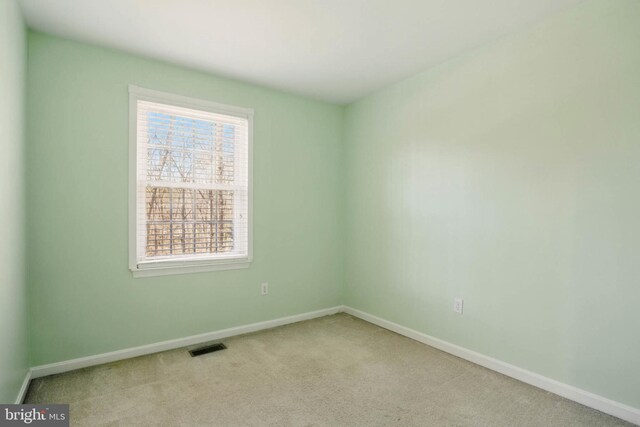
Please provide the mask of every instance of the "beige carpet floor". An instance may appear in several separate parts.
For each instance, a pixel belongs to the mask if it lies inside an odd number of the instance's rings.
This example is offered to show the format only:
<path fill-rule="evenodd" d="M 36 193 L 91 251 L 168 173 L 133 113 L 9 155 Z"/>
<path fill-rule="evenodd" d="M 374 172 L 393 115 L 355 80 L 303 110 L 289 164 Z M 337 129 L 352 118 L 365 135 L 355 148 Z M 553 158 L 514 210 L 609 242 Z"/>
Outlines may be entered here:
<path fill-rule="evenodd" d="M 25 403 L 70 403 L 72 426 L 83 426 L 363 426 L 627 426 L 631 424 L 525 384 L 345 314 L 338 314 L 223 340 L 229 349 L 193 358 L 184 348 L 32 380 Z"/>

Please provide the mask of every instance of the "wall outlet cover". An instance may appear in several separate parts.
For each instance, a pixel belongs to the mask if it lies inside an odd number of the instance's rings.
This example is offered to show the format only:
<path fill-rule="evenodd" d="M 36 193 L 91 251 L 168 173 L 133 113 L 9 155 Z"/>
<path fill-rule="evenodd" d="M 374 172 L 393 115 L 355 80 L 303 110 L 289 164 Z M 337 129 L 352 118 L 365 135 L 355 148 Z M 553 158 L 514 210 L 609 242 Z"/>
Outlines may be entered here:
<path fill-rule="evenodd" d="M 458 298 L 454 298 L 454 306 L 453 308 L 455 313 L 462 314 L 463 312 L 463 300 L 464 299 L 456 297 Z"/>

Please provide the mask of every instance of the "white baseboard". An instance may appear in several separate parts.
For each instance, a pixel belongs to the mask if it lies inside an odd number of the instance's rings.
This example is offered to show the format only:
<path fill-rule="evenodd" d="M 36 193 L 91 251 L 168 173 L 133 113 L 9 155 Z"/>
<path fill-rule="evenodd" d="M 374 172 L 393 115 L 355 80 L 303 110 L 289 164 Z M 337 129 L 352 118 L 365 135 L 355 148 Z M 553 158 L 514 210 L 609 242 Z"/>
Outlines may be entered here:
<path fill-rule="evenodd" d="M 543 376 L 462 347 L 428 335 L 356 309 L 344 305 L 342 311 L 366 321 L 428 345 L 518 380 L 569 399 L 576 402 L 635 424 L 640 425 L 640 409 L 623 404 L 575 387 Z"/>
<path fill-rule="evenodd" d="M 16 399 L 15 404 L 21 404 L 24 400 L 25 399 L 28 388 L 31 378 L 31 369 L 29 369 L 26 374 L 23 382 Z"/>
<path fill-rule="evenodd" d="M 271 320 L 191 336 L 117 351 L 34 367 L 28 372 L 15 403 L 23 402 L 30 379 L 65 372 L 96 365 L 183 347 L 266 329 L 338 313 L 344 312 L 366 321 L 441 350 L 516 379 L 635 424 L 640 425 L 640 409 L 635 408 L 574 387 L 476 352 L 414 330 L 348 306 L 339 306 Z"/>
<path fill-rule="evenodd" d="M 49 364 L 32 367 L 30 373 L 32 378 L 37 378 L 116 361 L 154 353 L 202 343 L 280 326 L 333 314 L 341 312 L 342 306 L 329 308 L 285 317 L 201 334 L 116 351 Z"/>

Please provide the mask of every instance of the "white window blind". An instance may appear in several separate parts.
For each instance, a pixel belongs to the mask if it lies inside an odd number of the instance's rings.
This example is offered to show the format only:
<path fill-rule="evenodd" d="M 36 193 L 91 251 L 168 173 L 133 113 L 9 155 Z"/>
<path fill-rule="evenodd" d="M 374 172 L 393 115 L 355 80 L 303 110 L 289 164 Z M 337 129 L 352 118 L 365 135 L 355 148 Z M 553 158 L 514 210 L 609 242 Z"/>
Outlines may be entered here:
<path fill-rule="evenodd" d="M 158 92 L 151 97 L 137 94 L 132 101 L 132 108 L 135 102 L 136 178 L 135 187 L 135 269 L 171 268 L 198 265 L 218 265 L 250 261 L 250 176 L 249 146 L 252 116 L 247 110 L 200 101 L 176 97 L 181 102 L 172 102 L 172 96 L 165 102 L 159 102 Z"/>

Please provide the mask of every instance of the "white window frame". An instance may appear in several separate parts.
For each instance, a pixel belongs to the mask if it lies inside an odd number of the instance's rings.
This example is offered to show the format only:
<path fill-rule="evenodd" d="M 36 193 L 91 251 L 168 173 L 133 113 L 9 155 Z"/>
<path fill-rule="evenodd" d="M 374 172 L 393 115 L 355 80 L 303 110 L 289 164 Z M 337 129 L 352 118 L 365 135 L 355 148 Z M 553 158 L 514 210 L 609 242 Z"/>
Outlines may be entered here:
<path fill-rule="evenodd" d="M 206 100 L 188 97 L 129 85 L 129 267 L 134 277 L 147 277 L 235 269 L 248 268 L 253 260 L 253 118 L 254 113 L 253 109 L 222 104 Z M 138 100 L 153 102 L 186 108 L 241 117 L 248 119 L 248 224 L 248 249 L 246 257 L 227 257 L 223 256 L 157 260 L 142 263 L 138 263 L 137 252 L 138 223 L 137 218 L 137 158 L 138 154 L 137 127 L 137 106 Z"/>

